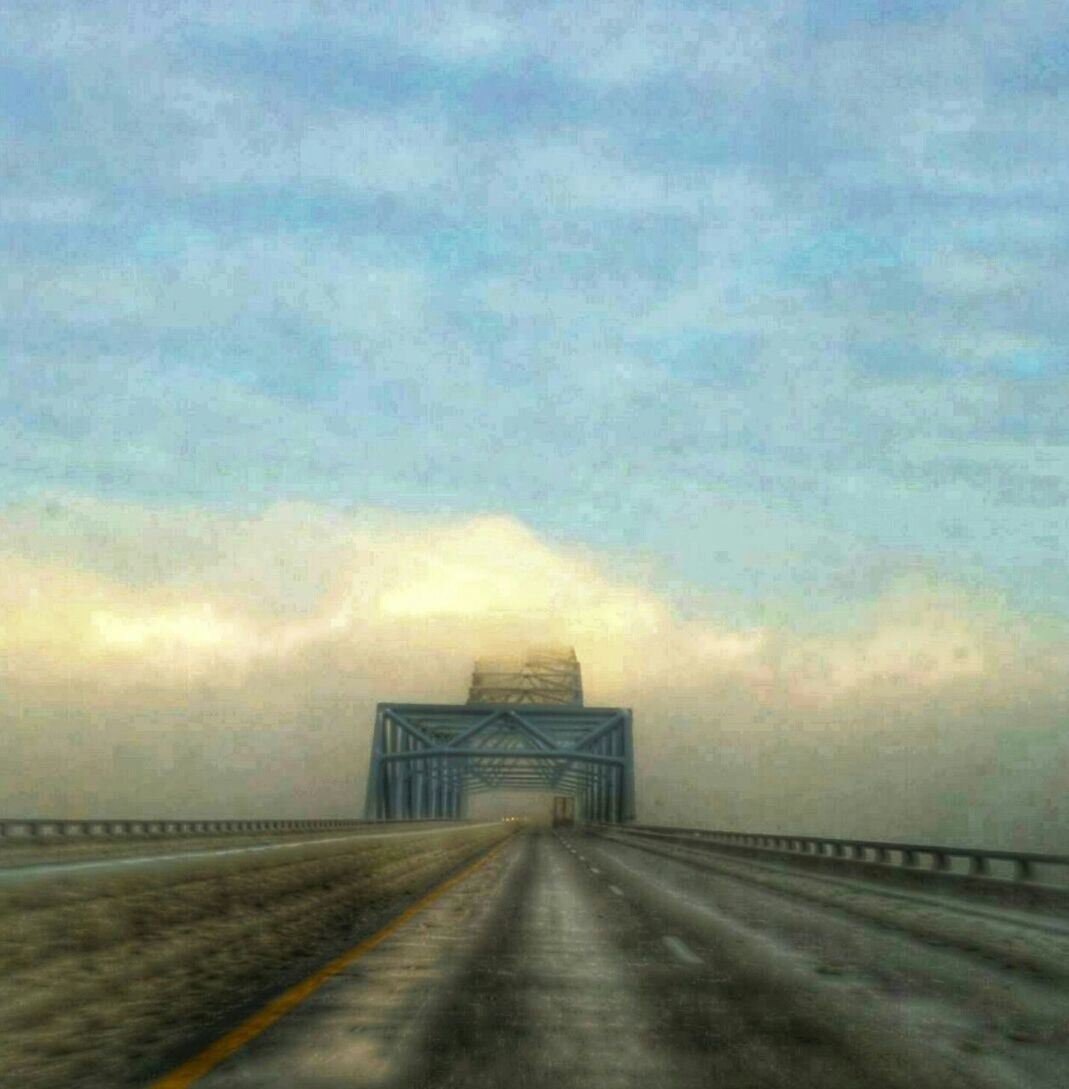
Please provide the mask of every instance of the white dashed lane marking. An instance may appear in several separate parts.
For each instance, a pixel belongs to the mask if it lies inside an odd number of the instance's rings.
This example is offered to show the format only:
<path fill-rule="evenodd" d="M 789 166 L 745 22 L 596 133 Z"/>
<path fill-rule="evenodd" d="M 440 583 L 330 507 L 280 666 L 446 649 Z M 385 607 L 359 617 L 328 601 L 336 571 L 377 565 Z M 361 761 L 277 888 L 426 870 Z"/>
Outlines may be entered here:
<path fill-rule="evenodd" d="M 676 937 L 667 935 L 662 938 L 663 942 L 676 959 L 682 963 L 690 965 L 699 965 L 703 963 L 701 959 L 680 939 Z"/>
<path fill-rule="evenodd" d="M 623 891 L 618 887 L 614 885 L 609 886 L 611 892 L 619 896 L 624 896 Z"/>

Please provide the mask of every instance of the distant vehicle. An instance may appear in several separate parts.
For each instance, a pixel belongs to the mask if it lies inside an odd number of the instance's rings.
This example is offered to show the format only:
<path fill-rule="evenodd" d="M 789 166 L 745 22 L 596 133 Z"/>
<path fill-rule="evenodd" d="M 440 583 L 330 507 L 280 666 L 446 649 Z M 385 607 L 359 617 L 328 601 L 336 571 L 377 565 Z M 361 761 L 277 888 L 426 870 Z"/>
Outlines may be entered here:
<path fill-rule="evenodd" d="M 553 827 L 570 827 L 574 825 L 575 819 L 575 799 L 571 796 L 555 796 L 553 800 L 552 823 Z"/>

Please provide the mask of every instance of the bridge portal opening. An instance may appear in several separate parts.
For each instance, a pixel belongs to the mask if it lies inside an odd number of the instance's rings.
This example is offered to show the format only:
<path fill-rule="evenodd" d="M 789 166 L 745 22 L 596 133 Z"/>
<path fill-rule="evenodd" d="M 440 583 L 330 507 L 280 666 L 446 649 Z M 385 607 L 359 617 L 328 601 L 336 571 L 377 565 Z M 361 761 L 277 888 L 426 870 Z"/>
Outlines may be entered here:
<path fill-rule="evenodd" d="M 552 822 L 553 797 L 544 791 L 524 791 L 517 789 L 504 789 L 499 791 L 477 793 L 470 796 L 468 804 L 468 818 L 474 820 L 502 820 L 510 818 L 532 825 L 546 826 Z"/>

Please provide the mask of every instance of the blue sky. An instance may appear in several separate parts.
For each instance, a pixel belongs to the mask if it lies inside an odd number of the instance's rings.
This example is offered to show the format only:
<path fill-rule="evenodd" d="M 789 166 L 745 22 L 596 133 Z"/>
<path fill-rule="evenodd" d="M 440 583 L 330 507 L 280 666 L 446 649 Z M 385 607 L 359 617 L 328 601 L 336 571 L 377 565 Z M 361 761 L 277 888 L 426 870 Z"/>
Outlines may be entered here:
<path fill-rule="evenodd" d="M 0 83 L 0 501 L 14 505 L 60 496 L 146 506 L 255 511 L 283 501 L 436 515 L 511 514 L 548 539 L 651 557 L 660 584 L 684 597 L 704 591 L 755 623 L 770 610 L 798 618 L 848 605 L 912 571 L 997 594 L 1024 611 L 1069 616 L 1069 310 L 1069 10 L 1057 2 L 615 3 L 600 4 L 1 4 Z"/>

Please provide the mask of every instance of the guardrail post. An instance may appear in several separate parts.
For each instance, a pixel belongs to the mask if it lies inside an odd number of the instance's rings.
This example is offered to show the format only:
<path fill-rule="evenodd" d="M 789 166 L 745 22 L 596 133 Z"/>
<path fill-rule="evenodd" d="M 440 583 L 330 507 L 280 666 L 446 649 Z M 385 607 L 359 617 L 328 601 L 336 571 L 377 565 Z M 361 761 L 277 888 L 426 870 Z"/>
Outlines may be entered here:
<path fill-rule="evenodd" d="M 1027 859 L 1018 857 L 1014 859 L 1015 873 L 1016 880 L 1021 881 L 1031 880 L 1034 876 L 1034 868 L 1032 862 Z"/>

